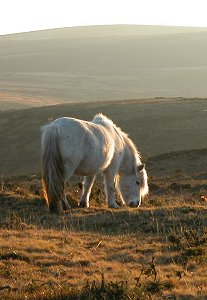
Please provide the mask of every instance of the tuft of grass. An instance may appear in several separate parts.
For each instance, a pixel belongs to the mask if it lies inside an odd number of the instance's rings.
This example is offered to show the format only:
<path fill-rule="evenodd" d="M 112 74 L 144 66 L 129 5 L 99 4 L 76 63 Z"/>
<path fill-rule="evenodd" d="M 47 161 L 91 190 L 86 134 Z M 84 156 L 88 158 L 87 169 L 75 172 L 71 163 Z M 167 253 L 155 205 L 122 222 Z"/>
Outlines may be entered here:
<path fill-rule="evenodd" d="M 14 212 L 12 212 L 4 222 L 2 222 L 1 226 L 7 229 L 20 230 L 25 230 L 34 228 L 34 226 L 32 225 L 30 225 L 22 221 L 22 218 L 17 214 Z"/>
<path fill-rule="evenodd" d="M 148 263 L 147 265 L 143 266 L 142 265 L 141 271 L 139 276 L 135 278 L 136 282 L 136 285 L 133 292 L 133 295 L 137 295 L 138 298 L 135 299 L 151 299 L 150 296 L 155 295 L 161 296 L 165 290 L 169 290 L 173 289 L 174 285 L 171 281 L 167 281 L 159 280 L 157 279 L 158 273 L 157 268 L 155 264 L 155 259 L 153 256 L 152 258 Z"/>
<path fill-rule="evenodd" d="M 184 228 L 186 229 L 182 229 L 180 233 L 174 233 L 168 236 L 168 240 L 179 252 L 175 259 L 178 263 L 182 264 L 183 266 L 187 268 L 187 266 L 188 262 L 192 259 L 196 259 L 198 261 L 202 262 L 207 259 L 206 258 L 207 233 L 205 229 L 206 228 L 200 228 L 196 230 L 192 228 Z"/>
<path fill-rule="evenodd" d="M 45 297 L 39 298 L 38 296 L 34 299 L 39 299 L 44 300 L 48 299 L 55 300 L 108 300 L 138 300 L 155 299 L 154 296 L 158 297 L 162 296 L 164 291 L 173 289 L 173 285 L 171 282 L 149 281 L 132 287 L 128 281 L 106 281 L 102 273 L 102 281 L 94 281 L 90 282 L 88 281 L 83 285 L 81 289 L 72 289 L 68 286 L 65 291 L 61 291 L 57 292 L 52 295 L 45 295 Z"/>
<path fill-rule="evenodd" d="M 207 243 L 207 233 L 205 229 L 206 228 L 201 228 L 198 230 L 191 228 L 185 228 L 179 233 L 174 233 L 169 235 L 168 237 L 168 241 L 176 246 L 177 249 L 183 249 L 183 250 L 187 248 L 201 247 L 206 245 Z"/>
<path fill-rule="evenodd" d="M 104 300 L 108 299 L 115 300 L 124 300 L 129 299 L 128 295 L 129 291 L 128 290 L 128 286 L 127 282 L 122 281 L 118 282 L 114 281 L 106 282 L 104 278 L 104 275 L 102 273 L 102 280 L 99 282 L 93 281 L 92 283 L 88 282 L 83 287 L 80 291 L 80 292 L 75 291 L 75 295 L 70 295 L 68 299 L 72 300 L 83 300 L 87 299 L 94 300 Z"/>
<path fill-rule="evenodd" d="M 5 253 L 1 253 L 0 256 L 0 260 L 4 260 L 2 261 L 9 260 L 18 260 L 27 262 L 31 262 L 31 259 L 28 257 L 24 255 L 21 255 L 17 254 L 14 250 L 13 252 Z"/>
<path fill-rule="evenodd" d="M 0 277 L 2 277 L 6 279 L 12 279 L 12 275 L 11 266 L 10 262 L 6 261 L 0 265 Z"/>

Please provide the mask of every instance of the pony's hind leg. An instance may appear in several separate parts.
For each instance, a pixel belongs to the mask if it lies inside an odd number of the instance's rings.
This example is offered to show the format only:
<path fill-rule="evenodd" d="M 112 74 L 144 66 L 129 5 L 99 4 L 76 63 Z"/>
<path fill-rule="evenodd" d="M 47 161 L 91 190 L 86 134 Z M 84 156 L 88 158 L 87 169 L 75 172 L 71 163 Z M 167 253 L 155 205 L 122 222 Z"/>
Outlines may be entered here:
<path fill-rule="evenodd" d="M 70 210 L 71 208 L 71 207 L 68 202 L 66 195 L 66 184 L 70 179 L 74 173 L 74 171 L 75 167 L 68 163 L 64 165 L 64 196 L 62 198 L 62 202 L 63 210 Z"/>
<path fill-rule="evenodd" d="M 83 188 L 83 190 L 80 201 L 80 207 L 84 207 L 88 208 L 89 206 L 89 199 L 91 191 L 95 178 L 95 176 L 90 176 L 88 177 L 84 177 Z"/>
<path fill-rule="evenodd" d="M 114 172 L 113 172 L 109 169 L 105 170 L 104 172 L 105 190 L 107 202 L 108 202 L 108 207 L 111 208 L 119 208 L 120 206 L 116 203 L 115 194 L 115 190 L 114 186 L 115 182 L 114 183 L 115 176 Z"/>
<path fill-rule="evenodd" d="M 68 202 L 67 200 L 66 193 L 66 182 L 64 185 L 64 198 L 62 198 L 63 211 L 64 210 L 70 210 L 71 208 L 71 207 Z"/>

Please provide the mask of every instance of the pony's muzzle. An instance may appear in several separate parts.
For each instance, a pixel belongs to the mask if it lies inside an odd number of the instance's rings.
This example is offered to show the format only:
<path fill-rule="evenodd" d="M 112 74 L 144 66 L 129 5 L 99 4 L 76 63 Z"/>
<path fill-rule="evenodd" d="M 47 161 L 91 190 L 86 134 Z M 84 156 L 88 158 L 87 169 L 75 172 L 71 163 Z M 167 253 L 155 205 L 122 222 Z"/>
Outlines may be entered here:
<path fill-rule="evenodd" d="M 134 208 L 139 207 L 140 203 L 138 201 L 137 205 L 135 202 L 131 201 L 130 200 L 129 207 Z"/>

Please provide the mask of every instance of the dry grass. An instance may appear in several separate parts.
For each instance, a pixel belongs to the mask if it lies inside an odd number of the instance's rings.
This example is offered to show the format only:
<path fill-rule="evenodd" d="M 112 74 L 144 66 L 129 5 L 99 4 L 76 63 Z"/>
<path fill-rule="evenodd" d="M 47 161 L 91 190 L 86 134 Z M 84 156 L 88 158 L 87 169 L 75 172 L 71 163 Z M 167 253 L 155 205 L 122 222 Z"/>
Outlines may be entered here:
<path fill-rule="evenodd" d="M 53 99 L 45 97 L 39 96 L 40 97 L 31 96 L 19 95 L 15 93 L 12 93 L 0 92 L 0 111 L 11 110 L 19 109 L 23 109 L 27 108 L 44 106 L 51 105 L 56 105 L 65 102 L 57 99 Z"/>
<path fill-rule="evenodd" d="M 192 195 L 191 191 L 176 192 L 170 189 L 172 182 L 165 183 L 157 182 L 157 189 L 153 190 L 154 183 L 151 179 L 152 193 L 139 210 L 124 208 L 117 210 L 108 209 L 104 204 L 104 196 L 102 192 L 102 186 L 98 183 L 93 190 L 92 197 L 92 206 L 89 210 L 78 208 L 77 203 L 80 192 L 80 186 L 76 181 L 68 190 L 68 197 L 74 208 L 63 216 L 58 216 L 49 214 L 42 198 L 40 181 L 37 177 L 5 180 L 2 184 L 0 215 L 0 299 L 162 299 L 204 299 L 207 294 L 206 257 L 206 246 L 207 240 L 206 225 L 207 221 L 206 204 L 199 193 Z"/>

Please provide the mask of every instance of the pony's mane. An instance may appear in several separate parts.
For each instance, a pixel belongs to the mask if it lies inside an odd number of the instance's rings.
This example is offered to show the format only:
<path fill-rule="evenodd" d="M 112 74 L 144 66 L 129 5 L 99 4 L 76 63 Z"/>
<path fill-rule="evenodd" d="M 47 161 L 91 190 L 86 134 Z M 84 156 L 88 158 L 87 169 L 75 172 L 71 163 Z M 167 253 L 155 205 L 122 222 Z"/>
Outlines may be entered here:
<path fill-rule="evenodd" d="M 137 148 L 133 142 L 128 136 L 128 135 L 124 133 L 124 136 L 126 143 L 128 146 L 135 160 L 135 166 L 137 166 L 141 164 L 141 157 L 139 152 Z"/>
<path fill-rule="evenodd" d="M 95 115 L 92 121 L 92 122 L 99 123 L 104 123 L 108 124 L 112 126 L 116 126 L 111 119 L 110 119 L 101 113 L 99 113 Z"/>
<path fill-rule="evenodd" d="M 93 121 L 94 123 L 99 124 L 107 124 L 113 127 L 117 133 L 123 140 L 123 141 L 127 146 L 129 150 L 131 153 L 133 161 L 135 171 L 137 170 L 137 166 L 141 165 L 141 157 L 139 152 L 137 148 L 133 142 L 128 136 L 125 132 L 124 132 L 115 124 L 114 124 L 112 120 L 100 113 L 96 115 L 95 114 Z M 147 174 L 145 169 L 143 169 L 141 173 L 141 193 L 142 197 L 143 197 L 148 194 Z M 119 184 L 120 175 L 116 173 L 115 180 L 115 186 L 123 202 L 124 202 L 120 191 Z"/>
<path fill-rule="evenodd" d="M 98 123 L 102 123 L 109 124 L 109 125 L 114 127 L 114 128 L 117 132 L 123 139 L 124 141 L 127 145 L 128 146 L 131 153 L 135 160 L 134 162 L 135 166 L 140 165 L 141 163 L 141 157 L 139 152 L 137 148 L 133 142 L 128 136 L 125 132 L 124 132 L 110 119 L 101 113 L 99 113 L 94 116 L 93 122 Z"/>

